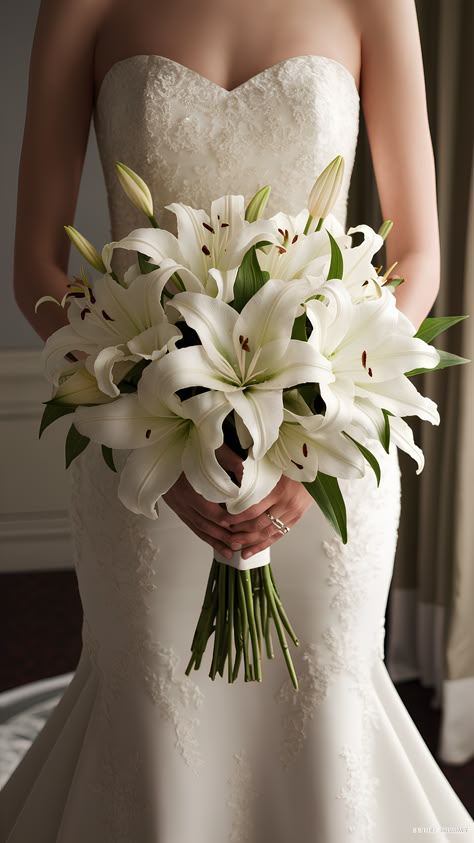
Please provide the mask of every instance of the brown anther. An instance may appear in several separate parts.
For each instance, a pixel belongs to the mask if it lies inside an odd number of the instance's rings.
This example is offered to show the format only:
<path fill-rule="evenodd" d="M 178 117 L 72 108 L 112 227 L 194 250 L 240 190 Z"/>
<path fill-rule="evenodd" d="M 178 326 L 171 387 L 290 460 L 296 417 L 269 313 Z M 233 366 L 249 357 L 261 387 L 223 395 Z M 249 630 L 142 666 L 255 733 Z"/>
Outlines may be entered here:
<path fill-rule="evenodd" d="M 367 357 L 367 352 L 364 350 L 362 353 L 362 364 L 365 370 L 366 367 Z"/>
<path fill-rule="evenodd" d="M 105 319 L 109 321 L 115 321 L 114 319 L 107 314 L 105 310 L 102 310 L 102 314 L 104 318 Z"/>
<path fill-rule="evenodd" d="M 241 346 L 244 351 L 250 352 L 250 349 L 248 343 L 248 337 L 244 339 L 243 335 L 239 335 L 239 342 Z"/>
<path fill-rule="evenodd" d="M 93 305 L 94 304 L 96 303 L 96 299 L 93 294 L 91 290 L 90 292 L 90 301 Z"/>
<path fill-rule="evenodd" d="M 280 254 L 282 254 L 286 253 L 287 250 L 284 247 L 280 246 L 276 246 L 276 247 Z"/>
<path fill-rule="evenodd" d="M 74 291 L 68 293 L 68 297 L 77 297 L 77 298 L 81 297 L 85 297 L 85 293 L 83 292 L 74 292 Z"/>
<path fill-rule="evenodd" d="M 145 434 L 146 438 L 148 439 L 150 437 L 151 433 L 151 429 L 148 429 Z"/>
<path fill-rule="evenodd" d="M 304 443 L 302 449 L 304 457 L 306 458 L 308 454 L 308 450 L 307 445 L 308 444 Z"/>
<path fill-rule="evenodd" d="M 295 244 L 297 242 L 299 234 L 295 234 L 292 240 L 292 244 Z"/>
<path fill-rule="evenodd" d="M 90 313 L 91 312 L 89 308 L 83 308 L 81 312 L 81 319 L 84 320 L 86 313 Z"/>
<path fill-rule="evenodd" d="M 368 374 L 371 378 L 373 375 L 372 368 L 369 367 L 368 370 Z"/>
<path fill-rule="evenodd" d="M 284 239 L 285 236 L 285 233 L 283 229 L 279 228 L 278 231 Z"/>
<path fill-rule="evenodd" d="M 362 285 L 364 287 L 368 285 L 369 284 L 368 280 L 365 280 Z"/>
<path fill-rule="evenodd" d="M 221 228 L 225 228 L 229 227 L 229 223 L 221 223 Z"/>
<path fill-rule="evenodd" d="M 213 234 L 215 233 L 214 229 L 208 224 L 204 222 L 202 223 L 204 228 Z"/>
<path fill-rule="evenodd" d="M 303 466 L 297 463 L 293 460 L 290 461 L 300 470 L 303 470 Z"/>
<path fill-rule="evenodd" d="M 285 229 L 285 235 L 284 233 L 285 240 L 288 240 L 289 238 L 289 233 L 287 229 Z"/>
<path fill-rule="evenodd" d="M 209 248 L 204 244 L 202 247 L 202 252 L 207 256 L 209 256 L 211 254 Z"/>

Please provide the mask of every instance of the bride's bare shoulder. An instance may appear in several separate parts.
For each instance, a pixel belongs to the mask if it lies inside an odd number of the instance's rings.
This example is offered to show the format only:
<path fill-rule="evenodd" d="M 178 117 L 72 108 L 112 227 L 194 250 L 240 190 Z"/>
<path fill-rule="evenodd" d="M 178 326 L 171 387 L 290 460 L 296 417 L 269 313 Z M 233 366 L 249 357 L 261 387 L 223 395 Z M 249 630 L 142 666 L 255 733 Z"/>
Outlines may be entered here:
<path fill-rule="evenodd" d="M 379 53 L 382 57 L 385 50 L 399 49 L 404 44 L 406 50 L 410 50 L 414 42 L 418 42 L 418 31 L 416 7 L 415 0 L 396 0 L 396 2 L 386 2 L 386 0 L 355 0 L 356 15 L 358 15 L 363 49 L 369 53 Z"/>

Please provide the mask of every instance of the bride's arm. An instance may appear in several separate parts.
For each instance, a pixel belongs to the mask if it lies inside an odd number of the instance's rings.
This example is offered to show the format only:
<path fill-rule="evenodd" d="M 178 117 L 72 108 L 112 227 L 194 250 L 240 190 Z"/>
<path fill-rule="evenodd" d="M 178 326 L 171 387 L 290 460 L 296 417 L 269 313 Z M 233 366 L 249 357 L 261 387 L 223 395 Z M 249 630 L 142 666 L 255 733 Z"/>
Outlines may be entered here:
<path fill-rule="evenodd" d="M 399 260 L 393 275 L 407 279 L 396 291 L 397 304 L 417 328 L 428 313 L 438 293 L 440 269 L 439 242 L 434 160 L 428 120 L 421 48 L 414 0 L 397 0 L 393 2 L 378 0 L 363 0 L 359 6 L 361 37 L 361 95 L 383 217 L 395 221 L 387 242 L 387 267 Z"/>
<path fill-rule="evenodd" d="M 93 101 L 93 54 L 96 32 L 104 0 L 42 0 L 37 21 L 30 64 L 27 106 L 19 173 L 14 257 L 14 293 L 19 308 L 43 340 L 67 322 L 66 312 L 54 304 L 46 301 L 34 312 L 35 301 L 47 293 L 60 300 L 66 291 L 68 279 L 66 275 L 70 245 L 63 226 L 73 221 L 90 126 Z"/>

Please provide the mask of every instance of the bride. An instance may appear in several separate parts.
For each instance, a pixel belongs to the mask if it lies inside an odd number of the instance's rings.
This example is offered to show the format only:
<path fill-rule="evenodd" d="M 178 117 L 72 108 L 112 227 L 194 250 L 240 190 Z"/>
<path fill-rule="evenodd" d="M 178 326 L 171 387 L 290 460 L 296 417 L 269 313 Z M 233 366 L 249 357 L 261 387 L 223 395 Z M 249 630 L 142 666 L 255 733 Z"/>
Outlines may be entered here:
<path fill-rule="evenodd" d="M 84 612 L 82 654 L 73 679 L 47 723 L 0 794 L 0 839 L 9 843 L 278 843 L 292 839 L 300 843 L 405 843 L 417 829 L 430 829 L 431 839 L 449 842 L 464 827 L 464 840 L 474 840 L 473 823 L 434 761 L 397 695 L 383 663 L 383 623 L 396 543 L 400 500 L 398 456 L 377 451 L 384 474 L 379 490 L 371 476 L 341 483 L 348 510 L 349 543 L 343 546 L 302 485 L 284 477 L 260 504 L 235 517 L 199 496 L 182 476 L 161 501 L 156 522 L 127 511 L 117 498 L 117 477 L 104 464 L 98 446 L 91 442 L 71 466 L 70 516 L 76 569 Z M 42 0 L 33 46 L 19 184 L 15 258 L 15 294 L 18 305 L 43 340 L 67 322 L 64 311 L 49 303 L 34 311 L 36 299 L 47 294 L 62 299 L 67 281 L 68 242 L 62 227 L 73 220 L 90 124 L 93 118 L 108 194 L 112 239 L 117 240 L 144 222 L 118 188 L 113 163 L 121 160 L 140 174 L 152 189 L 159 226 L 172 229 L 173 217 L 163 206 L 175 201 L 206 209 L 213 197 L 240 192 L 248 200 L 263 183 L 273 185 L 268 213 L 301 211 L 316 175 L 339 153 L 346 159 L 345 179 L 334 213 L 343 225 L 362 106 L 367 126 L 383 216 L 396 222 L 388 243 L 387 266 L 398 260 L 397 273 L 408 280 L 396 290 L 398 305 L 417 327 L 431 308 L 439 287 L 439 254 L 434 164 L 427 117 L 422 62 L 414 0 L 295 0 L 290 5 L 282 0 L 176 0 L 172 4 L 146 0 Z M 293 690 L 282 659 L 265 662 L 263 683 L 210 681 L 205 668 L 184 676 L 213 548 L 229 556 L 236 547 L 249 556 L 269 546 L 286 608 L 298 627 L 300 646 L 294 657 L 301 688 Z M 227 451 L 220 456 L 226 468 L 240 471 L 238 459 Z M 266 516 L 267 510 L 291 529 L 284 536 Z"/>

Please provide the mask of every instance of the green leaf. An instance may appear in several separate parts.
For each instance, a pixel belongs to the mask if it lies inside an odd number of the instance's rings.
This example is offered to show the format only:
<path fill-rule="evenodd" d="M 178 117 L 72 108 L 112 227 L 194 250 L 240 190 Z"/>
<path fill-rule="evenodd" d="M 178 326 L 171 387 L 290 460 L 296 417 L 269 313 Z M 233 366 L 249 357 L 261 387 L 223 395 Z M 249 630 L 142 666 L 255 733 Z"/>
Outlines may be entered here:
<path fill-rule="evenodd" d="M 384 289 L 385 287 L 394 289 L 400 285 L 400 284 L 404 283 L 405 279 L 401 278 L 392 278 L 384 284 L 383 285 Z"/>
<path fill-rule="evenodd" d="M 344 500 L 340 490 L 337 478 L 318 472 L 316 479 L 311 482 L 302 483 L 312 496 L 329 522 L 334 528 L 344 544 L 347 544 L 347 523 L 346 510 Z"/>
<path fill-rule="evenodd" d="M 394 414 L 382 408 L 382 412 L 384 417 L 384 429 L 380 438 L 381 443 L 385 451 L 389 454 L 390 440 L 390 426 L 389 417 Z"/>
<path fill-rule="evenodd" d="M 66 451 L 66 470 L 73 460 L 86 448 L 90 441 L 88 437 L 84 436 L 76 429 L 74 424 L 72 424 L 67 434 L 65 447 Z"/>
<path fill-rule="evenodd" d="M 269 278 L 269 273 L 261 270 L 256 253 L 256 247 L 252 246 L 245 254 L 237 274 L 234 285 L 234 299 L 232 306 L 240 313 L 245 305 L 252 297 L 266 282 Z"/>
<path fill-rule="evenodd" d="M 52 399 L 49 401 L 43 402 L 46 406 L 41 420 L 38 438 L 41 438 L 42 433 L 48 426 L 59 418 L 70 413 L 74 413 L 76 408 L 74 405 L 69 405 Z"/>
<path fill-rule="evenodd" d="M 373 470 L 376 477 L 377 482 L 377 486 L 379 486 L 381 477 L 381 473 L 380 466 L 376 458 L 373 453 L 347 433 L 344 433 L 345 436 L 355 444 L 361 453 L 367 461 Z"/>
<path fill-rule="evenodd" d="M 295 319 L 293 326 L 291 338 L 294 339 L 306 342 L 308 338 L 307 335 L 307 328 L 306 313 L 304 313 Z"/>
<path fill-rule="evenodd" d="M 116 473 L 117 470 L 114 463 L 113 457 L 113 453 L 112 448 L 107 446 L 103 445 L 101 447 L 104 460 L 109 468 Z"/>
<path fill-rule="evenodd" d="M 467 314 L 461 316 L 426 318 L 419 327 L 415 337 L 419 338 L 428 343 L 429 343 L 441 333 L 464 319 L 468 318 Z"/>
<path fill-rule="evenodd" d="M 327 232 L 331 246 L 331 260 L 327 280 L 336 279 L 342 279 L 343 275 L 343 259 L 341 251 L 336 241 L 328 230 Z"/>
<path fill-rule="evenodd" d="M 160 267 L 152 263 L 149 263 L 147 256 L 140 252 L 137 252 L 139 268 L 141 274 L 147 274 Z"/>
<path fill-rule="evenodd" d="M 405 377 L 411 377 L 429 372 L 443 369 L 448 367 L 465 364 L 472 361 L 449 352 L 438 349 L 436 349 L 441 358 L 435 367 L 429 368 L 423 368 L 415 369 L 405 373 Z"/>

